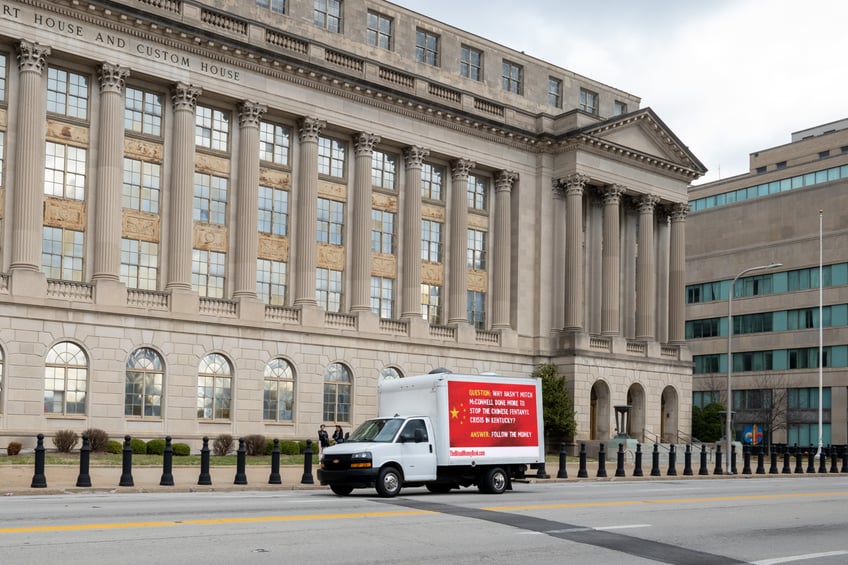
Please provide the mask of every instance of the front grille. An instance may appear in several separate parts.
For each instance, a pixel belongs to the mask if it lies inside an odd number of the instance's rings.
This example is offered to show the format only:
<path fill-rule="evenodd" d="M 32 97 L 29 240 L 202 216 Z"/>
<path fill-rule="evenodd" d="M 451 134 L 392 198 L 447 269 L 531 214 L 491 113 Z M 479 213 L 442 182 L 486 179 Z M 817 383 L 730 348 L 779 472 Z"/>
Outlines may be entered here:
<path fill-rule="evenodd" d="M 332 455 L 324 454 L 323 459 L 323 468 L 326 470 L 346 470 L 350 468 L 351 457 L 350 454 L 346 454 Z"/>

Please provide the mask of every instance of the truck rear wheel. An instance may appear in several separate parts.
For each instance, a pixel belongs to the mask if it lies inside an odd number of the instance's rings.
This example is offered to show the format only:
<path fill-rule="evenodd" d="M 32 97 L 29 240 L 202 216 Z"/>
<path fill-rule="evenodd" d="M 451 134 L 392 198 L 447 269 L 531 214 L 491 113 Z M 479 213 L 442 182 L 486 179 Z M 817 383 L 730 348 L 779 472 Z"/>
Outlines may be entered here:
<path fill-rule="evenodd" d="M 491 494 L 501 494 L 506 490 L 508 483 L 508 478 L 506 472 L 501 468 L 495 467 L 488 470 L 483 477 L 482 481 L 478 486 L 479 490 L 484 493 Z"/>
<path fill-rule="evenodd" d="M 330 488 L 334 494 L 341 496 L 347 496 L 353 491 L 353 487 L 345 485 L 331 484 Z"/>
<path fill-rule="evenodd" d="M 392 467 L 386 467 L 381 470 L 378 476 L 376 484 L 376 490 L 381 497 L 388 498 L 392 498 L 400 493 L 402 484 L 400 474 L 398 470 Z"/>

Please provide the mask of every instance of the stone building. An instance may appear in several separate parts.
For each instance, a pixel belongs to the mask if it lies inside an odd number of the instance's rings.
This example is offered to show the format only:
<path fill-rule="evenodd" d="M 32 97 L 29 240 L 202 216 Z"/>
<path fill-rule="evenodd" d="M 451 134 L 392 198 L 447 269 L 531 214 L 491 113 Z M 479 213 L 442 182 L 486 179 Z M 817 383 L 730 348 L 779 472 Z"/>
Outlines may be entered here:
<path fill-rule="evenodd" d="M 685 437 L 690 427 L 691 358 L 684 344 L 684 238 L 689 183 L 704 173 L 703 166 L 640 98 L 392 4 L 375 0 L 266 0 L 231 2 L 204 0 L 7 0 L 0 16 L 0 144 L 2 159 L 2 275 L 0 279 L 0 438 L 32 440 L 34 433 L 95 427 L 117 436 L 158 437 L 168 434 L 192 443 L 222 433 L 288 438 L 313 437 L 320 422 L 350 427 L 375 413 L 377 379 L 422 373 L 441 366 L 457 372 L 527 375 L 541 362 L 558 363 L 573 389 L 581 439 L 606 439 L 615 432 L 614 405 L 631 405 L 630 434 L 646 441 Z"/>
<path fill-rule="evenodd" d="M 848 443 L 848 252 L 848 244 L 843 211 L 848 204 L 848 119 L 792 133 L 789 143 L 750 154 L 750 172 L 691 189 L 691 213 L 687 225 L 687 280 L 686 335 L 694 359 L 693 404 L 702 407 L 711 402 L 727 403 L 728 299 L 732 279 L 745 270 L 755 268 L 737 280 L 732 301 L 733 328 L 731 382 L 734 436 L 743 441 L 753 439 L 805 446 L 818 443 L 819 378 L 822 382 L 822 439 L 823 445 Z M 819 263 L 822 269 L 821 308 L 823 324 L 819 324 Z M 824 361 L 819 372 L 820 341 Z M 779 262 L 780 267 L 755 269 Z"/>

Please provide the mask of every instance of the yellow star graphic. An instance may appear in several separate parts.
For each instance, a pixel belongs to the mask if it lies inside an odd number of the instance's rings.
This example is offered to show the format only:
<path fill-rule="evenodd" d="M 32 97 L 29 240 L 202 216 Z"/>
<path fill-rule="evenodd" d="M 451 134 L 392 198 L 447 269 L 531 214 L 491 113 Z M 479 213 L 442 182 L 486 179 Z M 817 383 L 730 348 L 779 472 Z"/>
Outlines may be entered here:
<path fill-rule="evenodd" d="M 451 411 L 452 418 L 457 418 L 458 416 L 459 411 L 455 408 L 454 407 Z"/>

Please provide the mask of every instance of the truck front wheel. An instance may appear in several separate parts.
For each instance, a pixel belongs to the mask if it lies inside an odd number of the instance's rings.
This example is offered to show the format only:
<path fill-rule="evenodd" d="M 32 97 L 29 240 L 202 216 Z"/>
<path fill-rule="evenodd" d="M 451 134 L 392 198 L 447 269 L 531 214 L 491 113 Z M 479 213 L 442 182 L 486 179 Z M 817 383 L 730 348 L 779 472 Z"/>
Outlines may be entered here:
<path fill-rule="evenodd" d="M 398 470 L 392 467 L 386 467 L 381 470 L 378 476 L 376 484 L 376 490 L 381 497 L 388 498 L 394 497 L 400 493 L 402 484 L 400 474 Z"/>
<path fill-rule="evenodd" d="M 501 494 L 506 490 L 508 483 L 508 478 L 506 473 L 502 468 L 494 467 L 486 472 L 478 488 L 482 492 L 490 494 Z"/>

